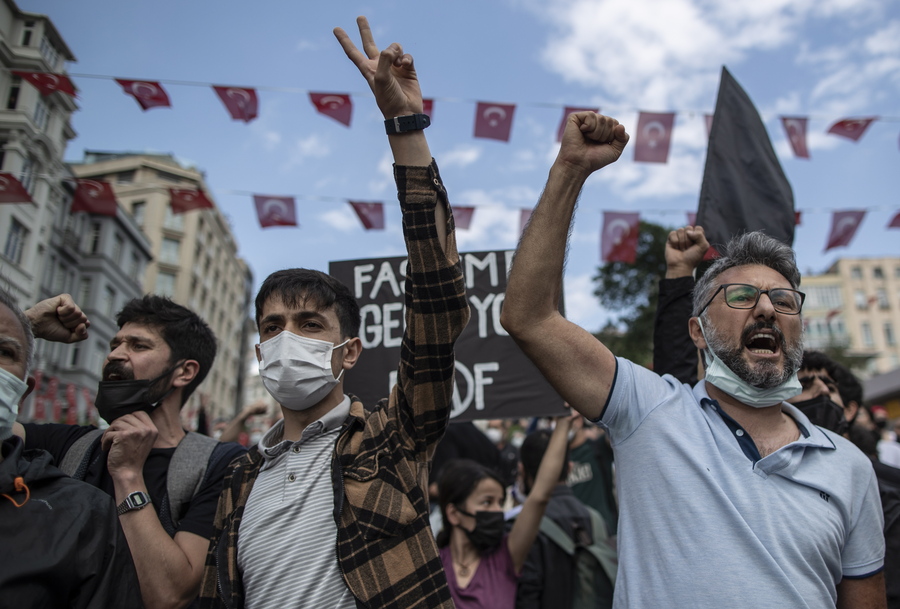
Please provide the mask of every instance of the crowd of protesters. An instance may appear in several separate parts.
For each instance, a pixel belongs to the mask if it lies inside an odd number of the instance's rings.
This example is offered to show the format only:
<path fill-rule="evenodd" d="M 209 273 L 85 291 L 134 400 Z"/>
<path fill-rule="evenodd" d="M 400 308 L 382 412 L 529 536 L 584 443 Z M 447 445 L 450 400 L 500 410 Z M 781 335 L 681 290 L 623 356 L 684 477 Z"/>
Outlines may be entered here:
<path fill-rule="evenodd" d="M 106 428 L 15 422 L 18 405 L 30 393 L 34 339 L 70 342 L 86 339 L 90 322 L 68 295 L 49 299 L 23 312 L 5 292 L 0 292 L 0 529 L 6 551 L 0 557 L 0 607 L 331 607 L 474 608 L 599 607 L 900 607 L 900 458 L 900 447 L 883 409 L 865 407 L 860 382 L 841 364 L 802 347 L 800 278 L 790 248 L 758 232 L 736 237 L 699 279 L 695 270 L 709 247 L 701 227 L 680 228 L 669 235 L 657 314 L 653 372 L 614 356 L 596 337 L 561 317 L 558 304 L 566 245 L 580 188 L 588 176 L 620 158 L 629 136 L 616 120 L 587 111 L 570 114 L 549 180 L 517 250 L 500 322 L 574 412 L 554 419 L 449 423 L 454 385 L 454 343 L 467 323 L 469 312 L 448 195 L 422 130 L 429 125 L 412 57 L 395 43 L 379 51 L 366 18 L 358 19 L 361 50 L 340 27 L 334 35 L 368 84 L 385 119 L 408 252 L 405 327 L 395 388 L 375 405 L 344 393 L 344 376 L 362 357 L 359 307 L 348 287 L 322 272 L 294 267 L 268 276 L 255 299 L 260 378 L 280 407 L 279 417 L 249 448 L 238 443 L 247 419 L 266 411 L 252 403 L 209 436 L 183 430 L 179 411 L 212 367 L 217 343 L 207 324 L 189 309 L 153 294 L 129 302 L 117 316 L 118 330 L 105 361 L 95 403 Z"/>

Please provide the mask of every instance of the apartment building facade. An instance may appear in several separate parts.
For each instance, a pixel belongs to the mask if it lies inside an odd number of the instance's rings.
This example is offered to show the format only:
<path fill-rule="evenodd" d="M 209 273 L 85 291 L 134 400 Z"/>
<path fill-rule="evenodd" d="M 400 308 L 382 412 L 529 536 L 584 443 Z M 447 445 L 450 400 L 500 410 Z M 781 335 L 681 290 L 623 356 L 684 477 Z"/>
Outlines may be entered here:
<path fill-rule="evenodd" d="M 808 295 L 804 306 L 805 342 L 807 348 L 820 349 L 833 345 L 846 347 L 849 353 L 871 356 L 864 376 L 887 373 L 900 367 L 900 269 L 900 258 L 848 258 L 837 260 L 824 274 L 803 277 L 801 289 Z"/>

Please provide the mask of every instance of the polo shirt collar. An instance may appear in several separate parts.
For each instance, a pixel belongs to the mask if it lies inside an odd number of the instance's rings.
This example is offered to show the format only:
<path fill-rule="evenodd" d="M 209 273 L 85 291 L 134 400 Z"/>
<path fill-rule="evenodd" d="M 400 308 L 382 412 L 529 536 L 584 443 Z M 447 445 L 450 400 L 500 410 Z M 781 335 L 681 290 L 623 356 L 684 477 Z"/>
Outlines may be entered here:
<path fill-rule="evenodd" d="M 264 460 L 261 471 L 270 467 L 295 444 L 302 444 L 317 436 L 339 430 L 349 415 L 351 402 L 349 396 L 345 395 L 343 401 L 306 427 L 298 441 L 283 440 L 284 419 L 280 420 L 268 431 L 263 435 L 258 444 L 258 449 Z"/>

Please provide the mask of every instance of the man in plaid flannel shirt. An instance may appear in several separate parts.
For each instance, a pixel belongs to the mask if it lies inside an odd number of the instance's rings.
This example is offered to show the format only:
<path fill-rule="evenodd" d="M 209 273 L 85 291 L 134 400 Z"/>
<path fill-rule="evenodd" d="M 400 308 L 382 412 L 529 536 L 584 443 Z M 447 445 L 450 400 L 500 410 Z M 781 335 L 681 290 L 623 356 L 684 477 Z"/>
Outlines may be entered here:
<path fill-rule="evenodd" d="M 349 290 L 329 276 L 302 268 L 276 272 L 263 284 L 256 303 L 261 345 L 257 347 L 263 381 L 282 406 L 284 417 L 253 449 L 232 464 L 221 495 L 199 600 L 202 607 L 302 606 L 315 607 L 453 607 L 428 518 L 427 480 L 431 458 L 449 420 L 454 376 L 453 344 L 468 321 L 469 312 L 446 192 L 424 136 L 421 117 L 411 130 L 389 135 L 409 257 L 406 285 L 406 323 L 397 382 L 389 398 L 368 411 L 359 400 L 343 394 L 343 372 L 352 368 L 360 354 L 359 309 Z M 358 18 L 364 53 L 359 51 L 340 27 L 334 31 L 344 50 L 366 78 L 386 119 L 423 113 L 422 97 L 411 58 L 395 43 L 379 53 L 365 17 Z"/>

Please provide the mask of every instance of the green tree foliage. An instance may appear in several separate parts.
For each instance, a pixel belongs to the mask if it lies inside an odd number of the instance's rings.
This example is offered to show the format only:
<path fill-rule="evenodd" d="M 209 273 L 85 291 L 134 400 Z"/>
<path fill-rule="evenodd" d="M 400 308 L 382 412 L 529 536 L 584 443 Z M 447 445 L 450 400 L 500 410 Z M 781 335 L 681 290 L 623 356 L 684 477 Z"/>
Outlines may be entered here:
<path fill-rule="evenodd" d="M 647 367 L 652 366 L 652 351 L 653 327 L 658 295 L 658 280 L 665 275 L 665 242 L 671 229 L 655 224 L 641 221 L 635 264 L 612 262 L 599 267 L 597 274 L 593 279 L 597 287 L 594 292 L 604 307 L 618 316 L 594 335 L 615 354 Z"/>

